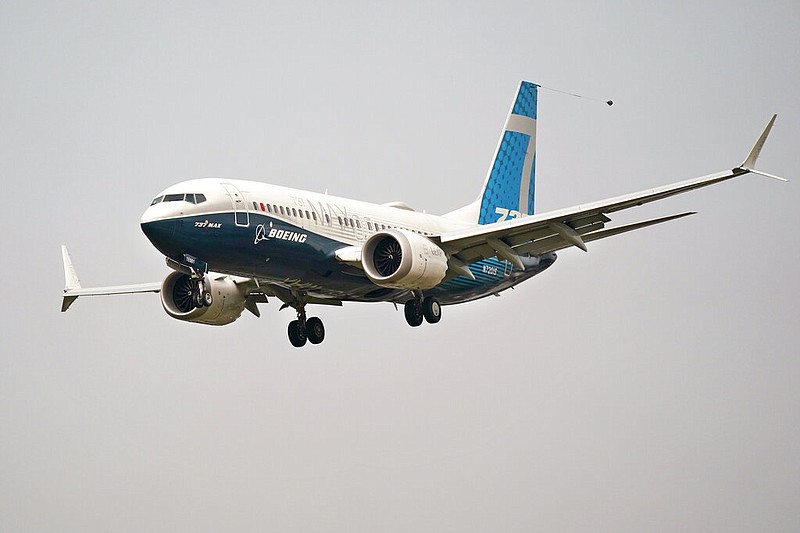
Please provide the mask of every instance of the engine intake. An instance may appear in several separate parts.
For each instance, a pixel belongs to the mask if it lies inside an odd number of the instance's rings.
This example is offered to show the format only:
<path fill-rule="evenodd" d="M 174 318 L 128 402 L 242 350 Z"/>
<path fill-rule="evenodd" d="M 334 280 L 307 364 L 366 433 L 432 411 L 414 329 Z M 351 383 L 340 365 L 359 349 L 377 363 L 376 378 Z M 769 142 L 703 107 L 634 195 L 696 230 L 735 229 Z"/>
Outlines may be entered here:
<path fill-rule="evenodd" d="M 362 265 L 369 279 L 375 284 L 386 287 L 414 290 L 427 290 L 439 284 L 445 276 L 448 267 L 446 254 L 440 247 L 425 237 L 409 231 L 390 229 L 375 234 L 365 242 L 362 252 Z"/>
<path fill-rule="evenodd" d="M 163 308 L 170 316 L 179 320 L 214 325 L 225 325 L 231 323 L 240 317 L 245 307 L 246 296 L 229 277 L 217 275 L 210 273 L 207 282 L 213 299 L 211 306 L 198 308 L 194 305 L 192 292 L 193 282 L 187 274 L 180 272 L 171 272 L 162 283 L 160 295 Z"/>

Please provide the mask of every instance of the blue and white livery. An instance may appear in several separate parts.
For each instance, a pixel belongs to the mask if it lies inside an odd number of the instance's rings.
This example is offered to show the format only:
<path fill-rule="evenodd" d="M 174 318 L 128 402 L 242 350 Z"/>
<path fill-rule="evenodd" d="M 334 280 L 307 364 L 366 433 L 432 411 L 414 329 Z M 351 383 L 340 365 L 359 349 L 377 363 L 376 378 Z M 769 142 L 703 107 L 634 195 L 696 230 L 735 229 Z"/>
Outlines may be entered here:
<path fill-rule="evenodd" d="M 442 305 L 455 304 L 497 294 L 549 268 L 556 260 L 556 251 L 573 246 L 586 251 L 589 242 L 693 214 L 689 212 L 606 229 L 611 213 L 751 173 L 782 179 L 754 170 L 754 165 L 776 117 L 772 118 L 743 164 L 732 169 L 654 189 L 546 213 L 534 212 L 538 85 L 528 82 L 520 83 L 478 198 L 467 206 L 441 216 L 419 213 L 400 201 L 380 205 L 301 190 L 249 181 L 216 178 L 184 181 L 159 192 L 140 220 L 142 231 L 164 256 L 171 271 L 161 283 L 92 288 L 82 288 L 66 247 L 62 246 L 66 284 L 62 298 L 63 312 L 80 296 L 159 292 L 164 310 L 175 319 L 212 325 L 224 325 L 237 320 L 245 309 L 260 317 L 259 305 L 274 297 L 297 312 L 288 329 L 289 341 L 296 347 L 323 341 L 326 332 L 320 318 L 306 316 L 307 305 L 340 305 L 344 302 L 390 302 L 403 305 L 407 322 L 412 326 L 440 321 Z"/>

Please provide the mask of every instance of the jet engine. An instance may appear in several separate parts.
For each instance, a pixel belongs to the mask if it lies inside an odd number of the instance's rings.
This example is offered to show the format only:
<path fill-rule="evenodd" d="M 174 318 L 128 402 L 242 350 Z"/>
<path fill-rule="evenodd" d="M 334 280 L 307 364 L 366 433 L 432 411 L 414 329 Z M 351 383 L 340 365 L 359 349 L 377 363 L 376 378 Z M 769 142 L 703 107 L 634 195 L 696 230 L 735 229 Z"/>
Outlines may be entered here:
<path fill-rule="evenodd" d="M 234 282 L 231 278 L 223 275 L 209 273 L 206 282 L 212 297 L 212 302 L 210 306 L 197 306 L 193 292 L 195 287 L 195 282 L 185 273 L 176 271 L 168 275 L 162 283 L 160 294 L 163 308 L 170 316 L 179 320 L 201 323 L 209 325 L 226 325 L 238 319 L 245 308 L 246 296 Z"/>
<path fill-rule="evenodd" d="M 432 288 L 441 282 L 448 268 L 448 261 L 445 252 L 437 245 L 425 237 L 409 231 L 390 229 L 375 234 L 367 240 L 362 249 L 362 266 L 369 279 L 377 285 L 386 287 L 413 290 L 426 290 Z"/>

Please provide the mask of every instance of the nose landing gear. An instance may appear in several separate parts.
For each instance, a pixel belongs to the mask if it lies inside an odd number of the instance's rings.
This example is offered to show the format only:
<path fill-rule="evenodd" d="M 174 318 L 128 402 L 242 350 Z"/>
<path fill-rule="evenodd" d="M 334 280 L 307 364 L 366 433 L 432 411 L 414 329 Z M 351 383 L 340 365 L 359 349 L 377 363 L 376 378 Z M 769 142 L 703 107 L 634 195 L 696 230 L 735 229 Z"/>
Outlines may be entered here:
<path fill-rule="evenodd" d="M 203 277 L 196 278 L 192 277 L 186 277 L 175 287 L 177 299 L 179 294 L 181 310 L 186 312 L 204 307 L 210 307 L 213 303 L 213 297 L 208 288 L 208 285 Z"/>
<path fill-rule="evenodd" d="M 194 302 L 197 308 L 206 307 L 210 307 L 213 303 L 213 296 L 209 289 L 209 285 L 206 280 L 205 276 L 192 281 L 194 281 L 192 290 Z"/>

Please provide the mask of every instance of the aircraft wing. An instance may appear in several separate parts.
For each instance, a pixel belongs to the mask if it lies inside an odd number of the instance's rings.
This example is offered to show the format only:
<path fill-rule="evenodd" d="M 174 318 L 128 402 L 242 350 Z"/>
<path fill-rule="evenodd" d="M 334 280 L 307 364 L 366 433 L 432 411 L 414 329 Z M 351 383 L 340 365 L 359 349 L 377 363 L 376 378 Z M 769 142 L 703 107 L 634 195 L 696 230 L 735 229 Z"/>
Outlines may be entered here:
<path fill-rule="evenodd" d="M 61 312 L 66 312 L 76 299 L 83 296 L 97 296 L 148 293 L 160 293 L 163 282 L 159 282 L 99 287 L 82 287 L 77 275 L 70 256 L 66 246 L 62 245 L 62 255 L 65 277 L 65 286 L 62 297 Z M 276 297 L 285 302 L 284 307 L 296 301 L 294 294 L 289 290 L 264 280 L 224 275 L 230 278 L 238 285 L 245 287 L 246 299 L 245 306 L 254 316 L 261 317 L 256 303 L 268 303 L 268 296 Z M 341 300 L 334 298 L 326 298 L 310 296 L 305 298 L 304 303 L 342 306 Z"/>
<path fill-rule="evenodd" d="M 87 288 L 82 287 L 76 273 L 69 253 L 66 246 L 62 245 L 62 254 L 65 276 L 65 286 L 62 298 L 62 303 L 61 312 L 65 312 L 76 299 L 81 296 L 92 296 L 124 294 L 145 293 L 156 293 L 160 292 L 161 286 L 161 282 L 128 285 Z"/>
<path fill-rule="evenodd" d="M 443 248 L 453 257 L 465 264 L 492 257 L 506 259 L 522 270 L 524 266 L 518 255 L 525 254 L 538 255 L 574 246 L 587 251 L 585 243 L 683 217 L 695 213 L 689 212 L 604 230 L 606 224 L 612 220 L 606 215 L 619 211 L 725 181 L 749 173 L 757 174 L 785 181 L 785 179 L 758 171 L 753 168 L 776 118 L 774 114 L 746 159 L 741 165 L 732 169 L 656 188 L 551 212 L 466 229 L 440 235 L 438 240 Z"/>

